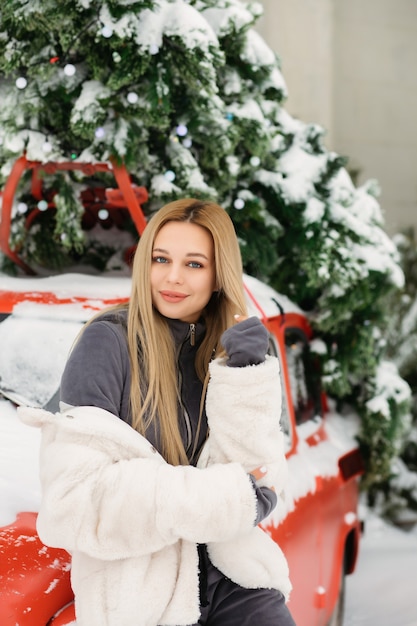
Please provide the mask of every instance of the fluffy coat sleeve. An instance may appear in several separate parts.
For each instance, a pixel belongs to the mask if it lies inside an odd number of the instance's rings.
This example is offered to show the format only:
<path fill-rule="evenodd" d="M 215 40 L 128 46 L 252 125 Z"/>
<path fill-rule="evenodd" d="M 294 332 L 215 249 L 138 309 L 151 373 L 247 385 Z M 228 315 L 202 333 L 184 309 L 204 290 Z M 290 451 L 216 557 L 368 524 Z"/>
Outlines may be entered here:
<path fill-rule="evenodd" d="M 216 359 L 210 365 L 210 380 L 208 388 L 206 403 L 210 434 L 199 462 L 204 466 L 238 461 L 248 473 L 261 465 L 266 469 L 263 479 L 257 481 L 258 485 L 273 488 L 280 494 L 286 481 L 287 469 L 284 446 L 284 438 L 280 425 L 281 406 L 282 400 L 279 361 L 274 357 L 267 356 L 265 362 L 244 367 L 228 367 L 226 359 Z M 209 542 L 207 546 L 209 556 L 214 565 L 232 580 L 241 586 L 251 588 L 262 587 L 279 589 L 288 600 L 291 588 L 287 561 L 279 546 L 259 527 L 255 527 L 245 535 L 236 536 L 227 542 Z"/>
<path fill-rule="evenodd" d="M 38 534 L 46 545 L 65 548 L 70 552 L 77 550 L 99 559 L 113 560 L 153 553 L 181 539 L 199 543 L 227 541 L 251 529 L 256 517 L 256 500 L 252 484 L 246 472 L 239 463 L 215 464 L 205 469 L 188 466 L 173 467 L 167 464 L 146 439 L 109 412 L 93 407 L 78 407 L 56 415 L 40 409 L 21 407 L 19 411 L 20 418 L 28 424 L 42 428 L 41 457 L 40 461 L 43 497 L 38 518 Z"/>
<path fill-rule="evenodd" d="M 228 367 L 226 359 L 215 359 L 210 365 L 210 381 L 208 386 L 206 404 L 210 435 L 205 445 L 199 464 L 205 466 L 215 463 L 239 462 L 248 473 L 261 465 L 266 471 L 264 477 L 257 483 L 262 486 L 273 487 L 279 495 L 282 491 L 288 475 L 284 447 L 284 436 L 280 426 L 282 398 L 279 361 L 276 357 L 267 356 L 265 362 L 255 365 L 239 368 Z"/>

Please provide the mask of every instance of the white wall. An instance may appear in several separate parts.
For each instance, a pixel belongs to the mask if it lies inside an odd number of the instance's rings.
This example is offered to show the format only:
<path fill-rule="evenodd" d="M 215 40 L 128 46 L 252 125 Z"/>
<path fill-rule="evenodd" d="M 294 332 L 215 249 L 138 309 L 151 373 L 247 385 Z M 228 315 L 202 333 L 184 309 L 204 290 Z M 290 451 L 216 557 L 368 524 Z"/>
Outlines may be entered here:
<path fill-rule="evenodd" d="M 334 127 L 334 147 L 338 152 L 352 156 L 352 164 L 360 169 L 359 183 L 372 176 L 378 179 L 382 189 L 380 202 L 385 214 L 387 231 L 393 233 L 410 224 L 417 225 L 417 0 L 335 0 Z"/>
<path fill-rule="evenodd" d="M 291 114 L 308 122 L 317 122 L 328 130 L 326 145 L 337 152 L 349 157 L 349 167 L 358 171 L 358 185 L 370 178 L 377 178 L 382 188 L 380 202 L 385 214 L 387 231 L 392 234 L 404 227 L 417 224 L 417 0 L 261 0 L 265 14 L 258 23 L 257 28 L 266 41 L 282 58 L 283 72 L 289 91 L 286 108 Z"/>
<path fill-rule="evenodd" d="M 332 65 L 332 0 L 261 0 L 264 10 L 264 14 L 257 23 L 256 27 L 272 49 L 277 52 L 282 62 L 282 70 L 289 92 L 286 108 L 292 115 L 306 122 L 318 123 L 327 130 L 326 145 L 330 140 L 332 129 L 332 82 L 333 78 Z"/>

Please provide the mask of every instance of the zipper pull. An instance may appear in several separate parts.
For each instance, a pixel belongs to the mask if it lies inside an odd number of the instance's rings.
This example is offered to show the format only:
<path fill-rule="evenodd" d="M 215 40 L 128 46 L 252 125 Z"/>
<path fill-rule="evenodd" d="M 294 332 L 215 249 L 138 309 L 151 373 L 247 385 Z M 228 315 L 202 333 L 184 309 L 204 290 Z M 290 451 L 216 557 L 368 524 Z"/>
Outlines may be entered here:
<path fill-rule="evenodd" d="M 193 323 L 191 323 L 190 326 L 190 345 L 193 346 L 195 345 L 195 335 L 196 325 Z"/>

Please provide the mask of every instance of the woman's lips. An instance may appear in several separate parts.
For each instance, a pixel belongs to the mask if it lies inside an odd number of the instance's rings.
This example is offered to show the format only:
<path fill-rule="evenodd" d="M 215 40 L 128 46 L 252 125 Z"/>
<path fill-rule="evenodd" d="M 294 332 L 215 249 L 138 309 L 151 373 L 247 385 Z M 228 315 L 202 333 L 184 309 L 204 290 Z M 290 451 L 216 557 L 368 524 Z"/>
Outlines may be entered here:
<path fill-rule="evenodd" d="M 162 298 L 166 301 L 172 303 L 177 303 L 182 301 L 189 296 L 186 294 L 181 293 L 177 292 L 167 291 L 164 290 L 159 292 Z"/>

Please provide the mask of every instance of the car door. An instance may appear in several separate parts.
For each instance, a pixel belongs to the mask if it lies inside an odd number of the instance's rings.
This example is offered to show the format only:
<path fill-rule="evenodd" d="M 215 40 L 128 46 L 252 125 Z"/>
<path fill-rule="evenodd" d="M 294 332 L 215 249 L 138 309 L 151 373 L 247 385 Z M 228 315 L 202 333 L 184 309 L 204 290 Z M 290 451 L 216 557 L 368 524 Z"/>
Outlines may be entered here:
<path fill-rule="evenodd" d="M 271 331 L 270 353 L 279 357 L 281 364 L 281 385 L 284 392 L 281 421 L 286 437 L 287 456 L 289 473 L 288 486 L 274 513 L 268 520 L 266 529 L 282 548 L 288 560 L 293 588 L 289 604 L 297 626 L 318 626 L 320 591 L 321 545 L 321 508 L 315 505 L 319 481 L 309 454 L 311 432 L 317 429 L 321 416 L 321 406 L 317 375 L 313 375 L 308 362 L 308 339 L 302 327 L 298 326 L 298 316 L 291 316 L 292 320 L 277 320 L 270 322 L 269 327 Z"/>

